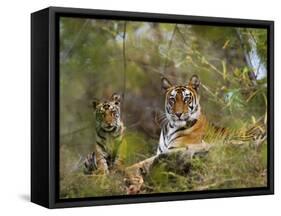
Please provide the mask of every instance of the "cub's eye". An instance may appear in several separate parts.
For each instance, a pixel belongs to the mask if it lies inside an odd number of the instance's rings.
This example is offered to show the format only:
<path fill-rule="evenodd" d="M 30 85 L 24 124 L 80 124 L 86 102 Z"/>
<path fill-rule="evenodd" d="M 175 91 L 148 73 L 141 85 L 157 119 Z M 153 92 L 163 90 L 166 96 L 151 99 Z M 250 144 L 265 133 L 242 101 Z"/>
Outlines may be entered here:
<path fill-rule="evenodd" d="M 97 119 L 104 119 L 105 117 L 105 113 L 103 112 L 97 112 L 96 115 Z"/>
<path fill-rule="evenodd" d="M 97 113 L 101 115 L 103 115 L 105 113 L 101 110 L 97 110 Z"/>
<path fill-rule="evenodd" d="M 173 98 L 169 98 L 169 102 L 170 104 L 174 104 L 175 103 L 175 99 Z"/>

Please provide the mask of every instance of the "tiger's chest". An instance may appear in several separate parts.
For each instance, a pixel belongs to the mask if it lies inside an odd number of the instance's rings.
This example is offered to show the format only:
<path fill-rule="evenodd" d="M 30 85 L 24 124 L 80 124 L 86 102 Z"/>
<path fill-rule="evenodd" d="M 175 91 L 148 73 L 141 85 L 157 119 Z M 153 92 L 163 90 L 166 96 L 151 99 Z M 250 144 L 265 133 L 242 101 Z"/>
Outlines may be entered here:
<path fill-rule="evenodd" d="M 176 148 L 187 147 L 190 145 L 196 144 L 200 144 L 202 143 L 202 139 L 205 132 L 206 124 L 206 120 L 204 116 L 201 116 L 196 122 L 193 126 L 189 127 L 174 128 L 169 124 L 163 127 L 161 132 L 158 149 L 157 150 L 157 154 L 164 153 L 168 151 L 169 149 Z"/>
<path fill-rule="evenodd" d="M 122 126 L 115 131 L 108 133 L 110 132 L 98 131 L 97 134 L 97 144 L 99 145 L 103 152 L 104 156 L 108 157 L 109 156 L 114 158 L 116 154 L 123 139 L 123 128 Z"/>

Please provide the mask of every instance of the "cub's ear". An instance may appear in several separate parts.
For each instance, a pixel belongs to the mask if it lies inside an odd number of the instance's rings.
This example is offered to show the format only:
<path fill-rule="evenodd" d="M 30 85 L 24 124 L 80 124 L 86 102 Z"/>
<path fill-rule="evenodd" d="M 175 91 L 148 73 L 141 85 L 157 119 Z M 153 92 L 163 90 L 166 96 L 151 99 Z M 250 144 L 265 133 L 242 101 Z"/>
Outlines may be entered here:
<path fill-rule="evenodd" d="M 114 105 L 118 105 L 119 106 L 121 102 L 121 96 L 119 94 L 115 93 L 111 96 L 111 100 L 116 104 Z"/>
<path fill-rule="evenodd" d="M 161 84 L 162 90 L 167 91 L 165 90 L 169 89 L 172 85 L 168 79 L 164 77 L 162 77 L 161 80 Z"/>
<path fill-rule="evenodd" d="M 192 75 L 191 79 L 190 80 L 188 85 L 197 91 L 199 90 L 200 85 L 200 81 L 198 76 L 196 75 Z"/>
<path fill-rule="evenodd" d="M 97 99 L 93 99 L 91 102 L 92 107 L 95 111 L 97 109 L 95 108 L 99 105 L 100 101 Z"/>

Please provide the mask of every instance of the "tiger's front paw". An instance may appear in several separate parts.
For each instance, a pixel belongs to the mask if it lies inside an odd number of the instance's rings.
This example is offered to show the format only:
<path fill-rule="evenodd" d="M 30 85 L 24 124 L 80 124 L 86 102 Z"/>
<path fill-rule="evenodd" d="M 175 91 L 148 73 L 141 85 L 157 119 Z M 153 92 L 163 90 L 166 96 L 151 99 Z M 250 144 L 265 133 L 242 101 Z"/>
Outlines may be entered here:
<path fill-rule="evenodd" d="M 141 170 L 143 169 L 138 168 L 136 172 L 131 173 L 130 171 L 129 173 L 127 168 L 126 177 L 125 176 L 124 181 L 126 189 L 126 193 L 129 195 L 139 194 L 143 188 L 144 184 L 144 181 L 143 176 Z"/>
<path fill-rule="evenodd" d="M 93 174 L 94 171 L 97 170 L 97 165 L 95 152 L 88 154 L 84 162 L 84 173 L 88 175 Z"/>
<path fill-rule="evenodd" d="M 144 182 L 142 176 L 135 176 L 131 178 L 125 178 L 124 180 L 126 187 L 126 193 L 129 195 L 139 194 L 141 192 Z"/>

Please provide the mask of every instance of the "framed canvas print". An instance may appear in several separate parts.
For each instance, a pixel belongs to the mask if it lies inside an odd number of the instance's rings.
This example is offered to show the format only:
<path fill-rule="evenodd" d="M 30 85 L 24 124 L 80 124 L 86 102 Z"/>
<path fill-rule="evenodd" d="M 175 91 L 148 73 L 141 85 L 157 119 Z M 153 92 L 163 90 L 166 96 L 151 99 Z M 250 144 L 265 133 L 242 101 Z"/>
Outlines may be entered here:
<path fill-rule="evenodd" d="M 267 21 L 127 12 L 51 7 L 31 14 L 31 71 L 32 95 L 31 114 L 32 118 L 31 163 L 31 201 L 49 208 L 146 202 L 273 194 L 274 171 L 273 144 L 273 84 L 274 22 Z"/>

